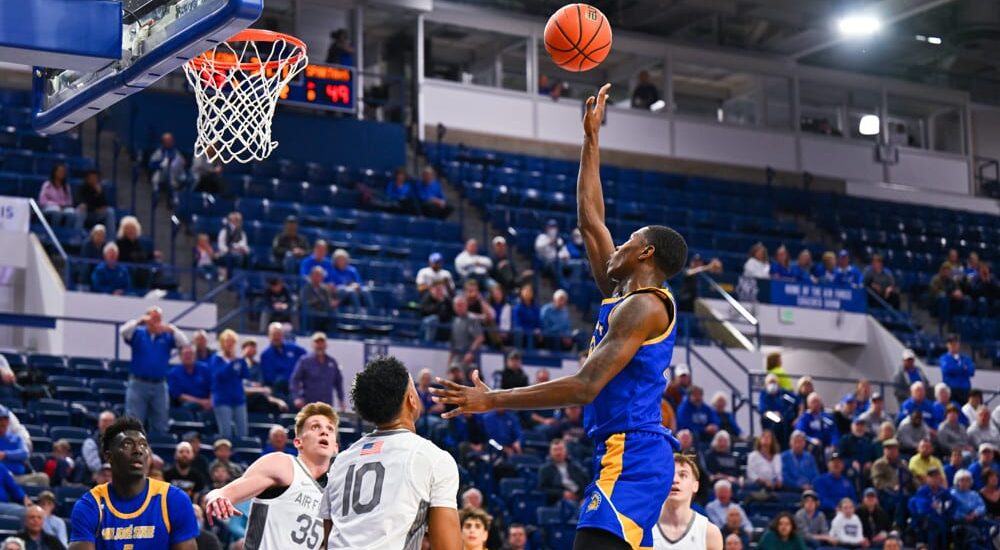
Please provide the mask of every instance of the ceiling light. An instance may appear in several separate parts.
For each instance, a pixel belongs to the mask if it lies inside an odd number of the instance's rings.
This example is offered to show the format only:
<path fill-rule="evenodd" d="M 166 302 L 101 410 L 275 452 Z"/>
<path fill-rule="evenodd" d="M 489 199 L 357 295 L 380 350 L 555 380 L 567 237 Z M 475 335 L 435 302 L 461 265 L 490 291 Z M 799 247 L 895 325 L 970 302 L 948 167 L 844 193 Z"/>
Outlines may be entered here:
<path fill-rule="evenodd" d="M 866 136 L 871 136 L 879 134 L 880 128 L 879 130 L 880 123 L 879 117 L 875 115 L 865 115 L 860 119 L 859 128 L 859 134 Z"/>
<path fill-rule="evenodd" d="M 938 45 L 942 44 L 942 39 L 939 37 L 934 36 L 930 36 L 928 37 L 927 38 L 927 42 L 934 45 Z"/>
<path fill-rule="evenodd" d="M 924 35 L 919 34 L 915 36 L 916 41 L 927 42 L 927 37 Z"/>
<path fill-rule="evenodd" d="M 837 23 L 838 30 L 845 36 L 858 37 L 871 36 L 881 29 L 881 22 L 877 17 L 870 15 L 852 15 L 840 19 Z"/>
<path fill-rule="evenodd" d="M 666 104 L 664 100 L 661 99 L 651 104 L 649 108 L 651 112 L 656 112 L 660 111 L 665 108 Z"/>

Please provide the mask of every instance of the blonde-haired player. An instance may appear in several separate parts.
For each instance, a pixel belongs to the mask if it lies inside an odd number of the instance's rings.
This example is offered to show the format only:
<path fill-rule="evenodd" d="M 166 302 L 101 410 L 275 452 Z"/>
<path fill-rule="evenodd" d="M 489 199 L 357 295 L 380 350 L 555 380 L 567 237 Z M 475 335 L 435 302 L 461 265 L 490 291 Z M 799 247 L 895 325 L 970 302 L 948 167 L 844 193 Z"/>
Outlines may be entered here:
<path fill-rule="evenodd" d="M 653 531 L 653 550 L 723 550 L 723 539 L 720 529 L 709 521 L 706 516 L 696 513 L 691 507 L 691 502 L 699 487 L 699 470 L 693 458 L 682 454 L 674 454 L 675 463 L 674 478 L 670 493 L 663 504 L 657 524 Z"/>
<path fill-rule="evenodd" d="M 222 488 L 214 490 L 206 495 L 205 511 L 210 522 L 213 518 L 222 520 L 241 514 L 233 505 L 253 497 L 253 503 L 249 515 L 244 546 L 245 550 L 286 550 L 290 548 L 317 549 L 323 534 L 323 522 L 318 513 L 331 460 L 337 452 L 337 438 L 338 416 L 331 406 L 325 403 L 314 402 L 303 407 L 296 416 L 294 445 L 298 451 L 298 457 L 281 452 L 270 453 L 255 461 L 241 477 Z"/>

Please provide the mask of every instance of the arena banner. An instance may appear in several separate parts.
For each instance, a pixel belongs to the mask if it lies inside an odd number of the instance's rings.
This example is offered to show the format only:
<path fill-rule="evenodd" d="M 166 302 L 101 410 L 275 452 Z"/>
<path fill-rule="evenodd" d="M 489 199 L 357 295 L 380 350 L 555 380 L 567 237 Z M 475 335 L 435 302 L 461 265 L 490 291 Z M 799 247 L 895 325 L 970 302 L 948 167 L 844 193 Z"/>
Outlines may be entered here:
<path fill-rule="evenodd" d="M 864 313 L 868 310 L 865 289 L 823 285 L 812 285 L 789 281 L 771 280 L 758 280 L 758 300 L 763 303 L 767 303 L 775 305 L 858 313 Z"/>
<path fill-rule="evenodd" d="M 20 197 L 0 196 L 0 231 L 27 233 L 29 230 L 31 214 L 31 210 L 29 199 Z"/>

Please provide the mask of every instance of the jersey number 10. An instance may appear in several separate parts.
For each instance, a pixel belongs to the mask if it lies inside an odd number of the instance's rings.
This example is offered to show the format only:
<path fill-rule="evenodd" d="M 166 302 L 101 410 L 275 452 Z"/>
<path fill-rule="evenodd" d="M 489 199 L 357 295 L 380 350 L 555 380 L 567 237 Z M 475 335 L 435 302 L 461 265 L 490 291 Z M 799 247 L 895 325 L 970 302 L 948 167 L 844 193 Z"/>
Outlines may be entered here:
<path fill-rule="evenodd" d="M 352 511 L 358 515 L 368 513 L 375 509 L 381 501 L 385 472 L 384 466 L 379 462 L 371 462 L 363 465 L 356 469 L 356 465 L 351 465 L 348 469 L 344 485 L 342 505 L 342 517 L 346 517 Z M 371 496 L 367 498 L 367 502 L 362 503 L 361 491 L 364 479 L 369 473 L 373 473 L 375 477 Z"/>

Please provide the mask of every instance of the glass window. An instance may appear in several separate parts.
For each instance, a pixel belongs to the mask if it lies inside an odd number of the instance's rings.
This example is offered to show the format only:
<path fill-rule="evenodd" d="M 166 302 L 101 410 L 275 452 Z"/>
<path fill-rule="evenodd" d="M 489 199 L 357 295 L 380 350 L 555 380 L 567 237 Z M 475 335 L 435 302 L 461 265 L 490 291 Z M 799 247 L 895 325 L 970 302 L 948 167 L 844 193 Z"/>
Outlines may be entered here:
<path fill-rule="evenodd" d="M 756 125 L 762 120 L 765 107 L 762 91 L 762 80 L 757 75 L 736 71 L 730 69 L 683 62 L 676 62 L 673 67 L 674 111 L 679 114 L 711 119 L 727 123 L 743 125 Z"/>
<path fill-rule="evenodd" d="M 527 89 L 526 77 L 527 59 L 527 38 L 499 33 L 432 22 L 425 22 L 425 76 L 465 83 L 522 91 Z"/>
<path fill-rule="evenodd" d="M 898 145 L 931 149 L 944 152 L 964 154 L 964 140 L 961 108 L 956 106 L 904 97 L 890 94 L 888 102 L 889 108 L 889 138 L 891 143 Z"/>
<path fill-rule="evenodd" d="M 759 78 L 762 84 L 765 103 L 764 117 L 768 128 L 788 130 L 792 129 L 792 113 L 791 82 L 789 78 L 769 76 L 760 76 Z"/>
<path fill-rule="evenodd" d="M 800 127 L 805 132 L 836 136 L 846 135 L 851 138 L 874 141 L 881 130 L 880 112 L 881 96 L 878 91 L 840 88 L 826 83 L 802 81 L 800 85 Z M 861 134 L 861 122 L 867 115 L 876 117 L 874 125 L 866 129 L 874 134 Z"/>
<path fill-rule="evenodd" d="M 664 72 L 662 63 L 659 58 L 644 56 L 624 51 L 612 49 L 605 60 L 597 67 L 589 71 L 579 72 L 566 71 L 555 64 L 544 47 L 543 41 L 539 40 L 538 45 L 539 80 L 536 93 L 551 96 L 555 99 L 568 98 L 583 100 L 597 92 L 601 85 L 608 82 L 612 83 L 611 101 L 614 106 L 626 108 L 632 106 L 636 90 L 640 82 L 640 76 L 644 71 L 647 77 L 635 108 L 647 108 L 663 97 Z M 656 107 L 666 107 L 664 103 Z"/>

